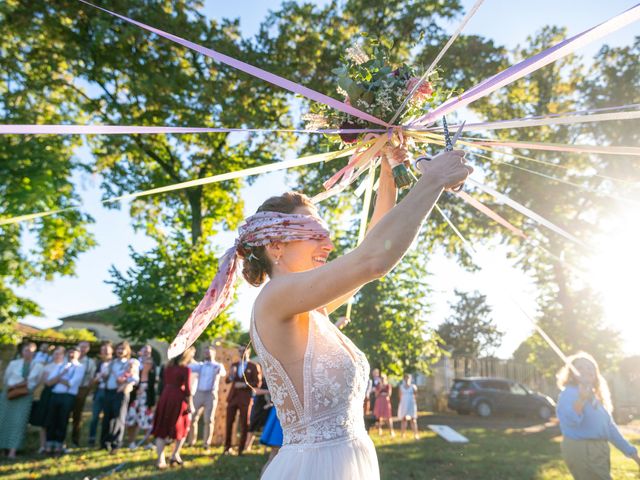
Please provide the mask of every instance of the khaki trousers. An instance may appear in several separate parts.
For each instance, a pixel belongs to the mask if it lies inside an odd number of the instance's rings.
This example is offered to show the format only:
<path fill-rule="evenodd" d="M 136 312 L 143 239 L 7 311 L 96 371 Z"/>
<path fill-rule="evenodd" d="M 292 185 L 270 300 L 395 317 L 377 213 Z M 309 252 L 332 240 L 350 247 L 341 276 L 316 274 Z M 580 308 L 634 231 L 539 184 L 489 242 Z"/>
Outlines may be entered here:
<path fill-rule="evenodd" d="M 80 387 L 77 395 L 76 396 L 75 402 L 72 413 L 72 442 L 76 445 L 80 445 L 80 435 L 81 431 L 82 415 L 88 394 L 89 394 L 91 387 L 87 386 L 85 387 Z"/>
<path fill-rule="evenodd" d="M 198 430 L 198 422 L 203 414 L 204 429 L 203 442 L 204 446 L 210 446 L 214 430 L 214 418 L 218 400 L 216 395 L 211 392 L 197 391 L 194 397 L 194 406 L 195 410 L 188 437 L 188 443 L 192 445 L 197 442 Z"/>
<path fill-rule="evenodd" d="M 575 480 L 611 480 L 610 467 L 610 448 L 608 442 L 604 440 L 575 440 L 564 438 L 562 444 L 562 452 L 563 458 Z"/>

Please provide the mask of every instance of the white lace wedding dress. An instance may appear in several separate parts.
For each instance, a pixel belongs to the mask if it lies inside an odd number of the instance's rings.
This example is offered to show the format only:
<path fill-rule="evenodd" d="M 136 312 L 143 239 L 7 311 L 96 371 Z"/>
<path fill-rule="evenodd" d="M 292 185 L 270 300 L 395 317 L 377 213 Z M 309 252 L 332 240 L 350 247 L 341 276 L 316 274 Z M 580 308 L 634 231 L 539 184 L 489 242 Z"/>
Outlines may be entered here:
<path fill-rule="evenodd" d="M 379 469 L 375 448 L 364 427 L 363 411 L 369 367 L 366 357 L 324 314 L 314 311 L 309 313 L 308 340 L 304 357 L 303 372 L 303 391 L 299 395 L 283 367 L 266 349 L 260 338 L 253 317 L 251 323 L 251 336 L 262 365 L 272 399 L 283 430 L 283 446 L 264 472 L 262 480 L 326 480 L 379 480 Z"/>

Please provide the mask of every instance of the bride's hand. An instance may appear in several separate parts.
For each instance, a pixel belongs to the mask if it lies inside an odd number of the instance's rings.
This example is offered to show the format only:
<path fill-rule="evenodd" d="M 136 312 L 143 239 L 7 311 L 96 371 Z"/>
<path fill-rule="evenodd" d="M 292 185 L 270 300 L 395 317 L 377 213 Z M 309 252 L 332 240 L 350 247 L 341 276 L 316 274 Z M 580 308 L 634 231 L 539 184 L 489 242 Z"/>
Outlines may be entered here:
<path fill-rule="evenodd" d="M 443 151 L 432 158 L 431 161 L 418 161 L 417 166 L 421 171 L 423 175 L 435 181 L 439 184 L 446 190 L 453 190 L 462 185 L 469 175 L 473 172 L 473 168 L 466 164 L 465 152 L 461 150 L 454 150 L 452 151 Z"/>

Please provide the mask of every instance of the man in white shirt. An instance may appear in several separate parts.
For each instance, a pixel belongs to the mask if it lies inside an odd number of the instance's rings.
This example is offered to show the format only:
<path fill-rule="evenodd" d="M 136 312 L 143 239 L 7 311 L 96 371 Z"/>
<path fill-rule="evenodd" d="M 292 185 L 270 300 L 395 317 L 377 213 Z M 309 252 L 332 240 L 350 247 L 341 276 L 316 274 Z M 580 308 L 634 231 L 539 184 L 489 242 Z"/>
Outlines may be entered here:
<path fill-rule="evenodd" d="M 53 386 L 49 409 L 46 420 L 46 427 L 47 449 L 52 450 L 58 454 L 63 453 L 64 445 L 69 417 L 84 376 L 84 366 L 79 363 L 78 358 L 80 353 L 76 346 L 67 350 L 68 358 L 67 362 L 64 362 L 58 367 L 54 377 L 55 381 L 55 385 Z"/>
<path fill-rule="evenodd" d="M 92 386 L 92 381 L 96 371 L 96 362 L 87 356 L 90 350 L 90 343 L 87 341 L 83 341 L 78 344 L 78 349 L 80 353 L 78 361 L 84 368 L 84 376 L 75 401 L 72 416 L 72 442 L 75 447 L 78 447 L 80 442 L 80 432 L 81 428 L 82 414 L 88 394 Z"/>
<path fill-rule="evenodd" d="M 210 448 L 214 427 L 214 420 L 218 399 L 218 391 L 220 378 L 226 376 L 226 371 L 223 365 L 215 360 L 216 356 L 216 349 L 211 346 L 204 351 L 204 362 L 195 362 L 189 365 L 192 372 L 198 374 L 198 379 L 196 392 L 194 396 L 194 404 L 195 410 L 190 429 L 188 443 L 192 446 L 197 442 L 198 424 L 200 417 L 204 410 L 204 428 L 203 443 L 206 450 Z"/>

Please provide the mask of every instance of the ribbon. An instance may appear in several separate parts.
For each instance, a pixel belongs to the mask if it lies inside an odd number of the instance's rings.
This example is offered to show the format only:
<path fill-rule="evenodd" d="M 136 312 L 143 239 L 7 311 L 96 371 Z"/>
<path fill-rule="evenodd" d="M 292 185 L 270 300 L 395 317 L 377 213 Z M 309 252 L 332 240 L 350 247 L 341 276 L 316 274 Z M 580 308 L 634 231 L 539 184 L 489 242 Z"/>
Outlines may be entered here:
<path fill-rule="evenodd" d="M 355 146 L 339 151 L 313 155 L 269 164 L 207 177 L 200 179 L 177 183 L 162 187 L 133 193 L 111 198 L 101 201 L 101 203 L 111 203 L 161 193 L 179 190 L 196 186 L 214 183 L 286 169 L 331 160 L 349 155 L 355 150 Z M 8 218 L 0 218 L 0 226 L 48 216 L 59 213 L 78 209 L 82 207 L 80 205 L 63 209 L 52 210 Z"/>
<path fill-rule="evenodd" d="M 576 244 L 588 250 L 590 250 L 588 246 L 576 237 L 540 215 L 534 212 L 518 202 L 488 186 L 470 177 L 467 181 L 481 190 L 489 194 L 499 201 L 508 205 L 515 210 L 542 225 L 555 232 Z"/>
<path fill-rule="evenodd" d="M 527 235 L 498 214 L 484 205 L 479 201 L 463 191 L 453 193 L 455 193 L 472 206 L 509 230 L 513 233 L 521 238 L 535 248 L 540 249 L 560 263 L 573 269 L 583 276 L 586 274 L 583 270 L 568 262 L 553 253 Z"/>
<path fill-rule="evenodd" d="M 493 92 L 498 89 L 515 81 L 551 63 L 604 36 L 614 32 L 640 19 L 640 4 L 633 7 L 598 25 L 580 33 L 506 69 L 471 88 L 456 98 L 451 99 L 445 102 L 439 107 L 411 123 L 411 125 L 428 125 L 445 115 L 461 108 Z"/>
<path fill-rule="evenodd" d="M 366 185 L 365 195 L 363 200 L 363 204 L 360 217 L 360 223 L 357 242 L 358 247 L 361 244 L 365 237 L 367 229 L 367 226 L 374 187 L 376 166 L 376 162 L 371 162 L 369 168 L 369 173 L 365 181 Z M 354 296 L 351 296 L 348 302 L 345 317 L 350 321 Z"/>
<path fill-rule="evenodd" d="M 507 285 L 503 285 L 500 291 L 507 293 L 508 297 L 512 302 L 520 311 L 527 320 L 531 323 L 534 328 L 542 337 L 563 362 L 567 365 L 579 376 L 579 374 L 563 352 L 552 339 L 526 311 L 514 297 Z M 445 213 L 436 205 L 436 209 L 460 239 L 465 250 L 478 266 L 486 270 L 493 270 L 493 265 L 489 268 L 479 262 L 477 252 L 472 245 L 461 233 Z M 503 278 L 501 271 L 493 276 L 496 278 Z"/>
<path fill-rule="evenodd" d="M 540 126 L 574 124 L 607 121 L 615 121 L 636 119 L 640 118 L 640 110 L 634 110 L 610 113 L 572 115 L 567 114 L 533 117 L 498 121 L 492 122 L 468 123 L 463 126 L 462 131 L 477 131 L 506 129 L 525 128 Z M 428 130 L 435 131 L 441 131 L 441 127 L 432 127 Z M 450 127 L 455 130 L 459 125 Z M 601 110 L 609 110 L 608 108 Z"/>
<path fill-rule="evenodd" d="M 487 146 L 474 144 L 476 143 L 463 142 L 464 145 L 472 148 L 487 151 L 501 155 L 524 160 L 536 163 L 555 168 L 563 169 L 567 171 L 572 170 L 571 167 L 542 160 L 535 158 L 514 153 L 501 151 Z M 629 180 L 596 173 L 591 175 L 605 180 L 614 181 L 634 185 L 640 183 L 638 180 Z M 484 156 L 485 155 L 474 154 L 474 155 L 494 161 L 496 161 L 490 157 Z M 561 181 L 561 179 L 553 178 L 554 180 Z M 516 166 L 508 163 L 506 163 L 514 167 Z M 540 174 L 537 171 L 536 174 Z"/>
<path fill-rule="evenodd" d="M 636 205 L 640 204 L 635 200 L 614 195 L 557 177 L 540 172 L 511 163 L 503 161 L 484 155 L 478 153 L 474 153 L 475 156 L 496 163 L 520 170 L 530 174 L 542 177 L 571 187 L 615 200 Z M 569 169 L 561 165 L 557 165 L 531 158 L 498 151 L 489 147 L 459 140 L 460 144 L 473 148 L 494 152 L 503 155 L 507 155 L 532 161 L 559 168 Z M 444 145 L 444 141 L 434 139 L 440 138 L 430 133 L 424 133 L 423 136 L 427 138 L 434 137 L 431 143 L 439 145 Z M 604 175 L 595 174 L 592 176 L 600 177 L 607 180 L 614 180 L 627 183 L 635 183 L 613 177 L 604 176 Z"/>
<path fill-rule="evenodd" d="M 240 227 L 238 236 L 233 247 L 229 248 L 219 260 L 217 272 L 205 295 L 190 315 L 169 348 L 167 357 L 172 358 L 182 353 L 193 344 L 210 323 L 214 319 L 231 303 L 235 290 L 235 286 L 239 273 L 238 269 L 242 258 L 250 256 L 251 248 L 264 246 L 272 242 L 281 242 L 285 243 L 306 240 L 319 240 L 329 238 L 329 233 L 326 223 L 317 217 L 311 215 L 291 214 L 269 211 L 260 211 L 246 219 Z"/>
<path fill-rule="evenodd" d="M 375 124 L 388 127 L 387 123 L 380 119 L 345 103 L 284 78 L 254 66 L 182 38 L 125 16 L 95 5 L 85 0 L 78 1 L 107 13 L 155 34 L 202 54 L 206 56 L 275 85 L 312 100 L 320 102 L 338 110 Z"/>
<path fill-rule="evenodd" d="M 21 135 L 34 134 L 87 135 L 112 135 L 135 134 L 182 134 L 205 133 L 230 133 L 234 132 L 249 133 L 272 133 L 276 132 L 291 133 L 314 134 L 369 133 L 376 133 L 385 132 L 385 129 L 322 129 L 318 130 L 300 129 L 271 129 L 249 128 L 225 128 L 191 127 L 143 126 L 86 125 L 61 125 L 5 124 L 0 126 L 0 134 L 17 134 Z"/>
<path fill-rule="evenodd" d="M 365 165 L 373 159 L 375 158 L 389 140 L 388 135 L 386 134 L 382 134 L 372 137 L 375 139 L 372 145 L 365 150 L 359 153 L 355 153 L 351 158 L 347 165 L 341 169 L 323 184 L 326 190 L 330 190 L 338 181 L 342 184 L 350 184 L 354 179 L 353 172 L 359 167 Z M 371 141 L 371 138 L 365 138 L 364 142 L 357 145 L 361 147 L 363 143 Z"/>
<path fill-rule="evenodd" d="M 499 146 L 520 149 L 524 149 L 563 152 L 588 153 L 618 155 L 640 156 L 640 147 L 616 146 L 575 145 L 535 142 L 511 141 L 487 140 L 475 140 L 474 144 L 489 146 Z"/>
<path fill-rule="evenodd" d="M 507 166 L 544 178 L 581 190 L 618 201 L 628 203 L 633 205 L 640 206 L 639 202 L 635 200 L 614 195 L 580 184 L 576 183 L 557 177 L 523 167 L 512 163 L 499 160 L 480 154 L 474 153 L 475 156 L 486 159 L 492 162 Z M 461 142 L 462 144 L 466 144 L 466 142 Z"/>
<path fill-rule="evenodd" d="M 389 123 L 393 124 L 397 119 L 416 92 L 433 71 L 438 63 L 458 37 L 468 22 L 475 14 L 484 1 L 485 0 L 477 0 L 476 2 L 465 16 L 457 28 L 425 72 L 411 90 L 401 105 L 397 110 Z"/>
<path fill-rule="evenodd" d="M 508 221 L 488 207 L 464 191 L 462 190 L 458 192 L 454 192 L 456 195 L 475 208 L 479 211 L 509 230 L 517 236 L 526 239 L 527 237 L 522 230 L 514 226 Z"/>

